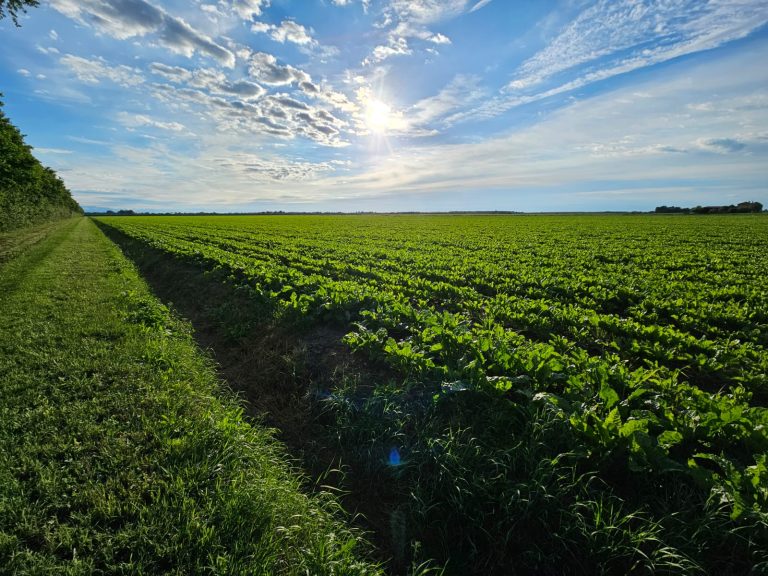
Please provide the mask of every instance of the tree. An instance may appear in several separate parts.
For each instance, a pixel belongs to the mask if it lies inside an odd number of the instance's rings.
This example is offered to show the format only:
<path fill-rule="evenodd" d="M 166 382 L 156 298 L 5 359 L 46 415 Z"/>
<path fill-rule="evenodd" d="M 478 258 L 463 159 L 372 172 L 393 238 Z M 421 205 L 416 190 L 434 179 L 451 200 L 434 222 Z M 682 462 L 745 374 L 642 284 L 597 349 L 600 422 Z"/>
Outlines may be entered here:
<path fill-rule="evenodd" d="M 750 212 L 757 213 L 763 211 L 763 205 L 759 202 L 749 201 L 739 203 L 736 207 L 736 211 L 741 212 Z"/>
<path fill-rule="evenodd" d="M 20 26 L 18 19 L 19 13 L 26 13 L 27 7 L 35 7 L 39 5 L 39 0 L 0 0 L 0 19 L 2 19 L 9 15 L 16 26 Z"/>

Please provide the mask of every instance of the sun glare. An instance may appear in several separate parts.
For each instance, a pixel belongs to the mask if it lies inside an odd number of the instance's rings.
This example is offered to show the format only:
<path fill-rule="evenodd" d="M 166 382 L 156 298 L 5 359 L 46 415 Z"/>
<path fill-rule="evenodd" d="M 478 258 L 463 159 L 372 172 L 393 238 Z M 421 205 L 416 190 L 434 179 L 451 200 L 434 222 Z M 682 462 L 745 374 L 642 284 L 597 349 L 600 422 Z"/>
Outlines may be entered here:
<path fill-rule="evenodd" d="M 392 126 L 393 119 L 391 107 L 383 102 L 372 99 L 366 103 L 365 120 L 367 126 L 372 132 L 379 133 L 383 133 Z"/>

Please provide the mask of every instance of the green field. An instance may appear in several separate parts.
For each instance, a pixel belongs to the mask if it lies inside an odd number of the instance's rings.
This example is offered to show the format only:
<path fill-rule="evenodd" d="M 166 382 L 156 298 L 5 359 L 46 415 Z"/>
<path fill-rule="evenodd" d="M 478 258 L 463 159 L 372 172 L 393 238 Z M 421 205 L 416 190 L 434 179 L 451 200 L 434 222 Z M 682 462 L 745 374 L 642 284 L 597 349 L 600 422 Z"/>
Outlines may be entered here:
<path fill-rule="evenodd" d="M 275 381 L 303 400 L 292 403 L 320 426 L 295 442 L 308 466 L 341 463 L 346 475 L 338 481 L 356 510 L 364 512 L 393 571 L 430 557 L 450 574 L 621 573 L 759 574 L 768 572 L 768 221 L 764 216 L 378 216 L 131 217 L 96 220 L 151 277 L 169 300 L 185 303 L 219 350 L 227 346 L 281 363 L 279 379 L 264 361 L 243 377 L 245 398 L 258 407 L 260 395 L 279 396 Z M 228 358 L 216 353 L 226 373 Z M 275 354 L 275 341 L 287 352 Z"/>

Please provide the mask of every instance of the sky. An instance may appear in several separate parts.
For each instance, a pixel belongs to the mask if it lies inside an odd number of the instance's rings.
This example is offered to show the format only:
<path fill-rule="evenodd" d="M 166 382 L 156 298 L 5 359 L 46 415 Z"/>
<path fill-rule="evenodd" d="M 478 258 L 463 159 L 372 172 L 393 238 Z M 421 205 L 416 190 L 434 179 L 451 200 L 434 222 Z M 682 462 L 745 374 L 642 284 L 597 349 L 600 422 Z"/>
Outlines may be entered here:
<path fill-rule="evenodd" d="M 412 211 L 487 210 L 540 211 L 651 210 L 658 205 L 718 205 L 750 200 L 768 203 L 768 0 L 43 0 L 14 25 L 8 17 L 0 22 L 0 86 L 7 116 L 21 129 L 40 160 L 57 171 L 85 209 L 133 209 L 139 211 Z"/>

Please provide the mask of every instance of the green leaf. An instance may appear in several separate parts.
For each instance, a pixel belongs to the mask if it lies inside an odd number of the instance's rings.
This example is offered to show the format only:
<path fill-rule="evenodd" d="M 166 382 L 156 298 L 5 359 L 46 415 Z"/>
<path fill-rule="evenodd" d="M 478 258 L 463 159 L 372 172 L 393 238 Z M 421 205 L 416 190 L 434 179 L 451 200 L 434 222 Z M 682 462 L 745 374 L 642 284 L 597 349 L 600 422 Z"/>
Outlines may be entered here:
<path fill-rule="evenodd" d="M 622 425 L 619 430 L 619 434 L 623 437 L 629 437 L 639 431 L 647 432 L 648 420 L 646 419 L 630 419 Z"/>
<path fill-rule="evenodd" d="M 668 430 L 661 433 L 658 437 L 658 441 L 659 445 L 666 449 L 668 449 L 673 446 L 680 443 L 683 439 L 683 435 L 679 432 L 674 430 Z"/>
<path fill-rule="evenodd" d="M 606 408 L 610 408 L 616 404 L 619 400 L 619 397 L 616 391 L 606 383 L 603 383 L 600 390 L 599 394 L 601 398 L 605 403 Z"/>
<path fill-rule="evenodd" d="M 621 417 L 619 413 L 618 408 L 614 408 L 609 414 L 604 421 L 603 424 L 606 430 L 613 432 L 617 431 L 621 425 Z"/>

